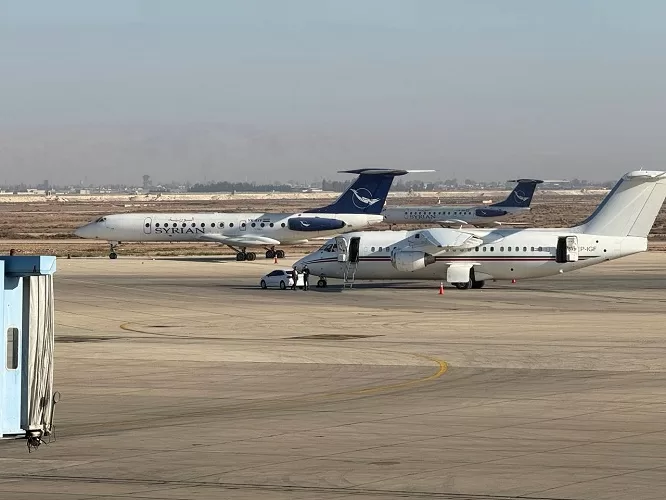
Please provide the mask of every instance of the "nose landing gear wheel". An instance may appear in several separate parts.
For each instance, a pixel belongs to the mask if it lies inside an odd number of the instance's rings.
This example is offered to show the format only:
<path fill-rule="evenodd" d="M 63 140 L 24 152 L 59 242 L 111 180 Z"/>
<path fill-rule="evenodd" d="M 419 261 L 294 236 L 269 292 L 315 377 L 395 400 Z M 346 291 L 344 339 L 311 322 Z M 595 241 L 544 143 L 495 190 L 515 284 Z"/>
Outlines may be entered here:
<path fill-rule="evenodd" d="M 113 259 L 117 259 L 117 254 L 116 252 L 112 252 L 109 254 L 109 258 L 113 260 Z"/>
<path fill-rule="evenodd" d="M 327 287 L 327 281 L 323 279 L 319 279 L 317 282 L 316 287 L 319 288 L 323 288 Z"/>

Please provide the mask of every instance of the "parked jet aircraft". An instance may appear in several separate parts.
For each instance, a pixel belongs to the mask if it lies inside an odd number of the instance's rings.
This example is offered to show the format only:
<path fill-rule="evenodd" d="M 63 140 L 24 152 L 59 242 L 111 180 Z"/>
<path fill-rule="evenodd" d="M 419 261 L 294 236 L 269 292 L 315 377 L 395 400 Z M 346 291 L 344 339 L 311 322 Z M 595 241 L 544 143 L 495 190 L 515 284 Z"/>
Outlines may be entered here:
<path fill-rule="evenodd" d="M 299 260 L 294 266 L 301 268 L 307 264 L 311 273 L 321 275 L 318 286 L 326 286 L 326 277 L 343 279 L 346 284 L 358 280 L 428 279 L 448 282 L 460 289 L 481 288 L 487 279 L 500 280 L 538 278 L 575 270 L 647 250 L 647 237 L 666 196 L 666 171 L 634 171 L 624 175 L 587 220 L 571 228 L 553 229 L 463 229 L 438 228 L 410 231 L 353 232 L 331 239 L 317 251 Z"/>
<path fill-rule="evenodd" d="M 383 210 L 384 222 L 391 224 L 413 224 L 434 223 L 443 225 L 458 224 L 480 224 L 499 221 L 509 215 L 528 210 L 537 185 L 544 182 L 543 180 L 529 179 L 519 179 L 511 182 L 517 182 L 517 185 L 505 200 L 490 205 L 446 206 L 439 205 L 427 206 L 416 206 L 388 207 Z"/>
<path fill-rule="evenodd" d="M 110 259 L 117 259 L 116 246 L 122 242 L 198 241 L 220 243 L 228 246 L 237 252 L 237 261 L 255 260 L 257 254 L 245 251 L 248 246 L 262 246 L 266 248 L 266 258 L 284 257 L 284 250 L 275 250 L 274 245 L 308 242 L 308 239 L 328 236 L 366 227 L 383 221 L 381 211 L 394 178 L 412 172 L 429 172 L 424 170 L 359 169 L 342 172 L 358 174 L 356 181 L 332 204 L 294 214 L 273 213 L 138 213 L 106 215 L 77 229 L 74 234 L 79 237 L 108 240 L 111 247 Z"/>

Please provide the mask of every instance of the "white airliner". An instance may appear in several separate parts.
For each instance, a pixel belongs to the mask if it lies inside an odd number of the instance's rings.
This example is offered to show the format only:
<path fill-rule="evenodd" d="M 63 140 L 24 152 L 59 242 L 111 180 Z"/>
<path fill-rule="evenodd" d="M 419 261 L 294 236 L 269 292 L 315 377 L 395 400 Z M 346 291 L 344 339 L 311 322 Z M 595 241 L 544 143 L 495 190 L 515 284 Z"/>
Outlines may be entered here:
<path fill-rule="evenodd" d="M 500 220 L 512 214 L 528 211 L 537 185 L 544 182 L 543 180 L 529 179 L 518 179 L 510 182 L 518 182 L 516 186 L 506 199 L 500 202 L 486 205 L 448 206 L 440 205 L 420 206 L 387 207 L 383 210 L 384 222 L 390 224 L 412 224 L 435 223 L 443 225 L 456 225 L 496 223 Z"/>
<path fill-rule="evenodd" d="M 116 246 L 122 242 L 162 242 L 167 241 L 190 242 L 212 242 L 226 245 L 236 251 L 238 261 L 255 260 L 257 254 L 245 251 L 248 246 L 266 247 L 266 258 L 285 257 L 284 250 L 275 250 L 275 245 L 302 243 L 310 239 L 329 236 L 367 227 L 371 225 L 383 222 L 382 209 L 394 178 L 412 172 L 431 172 L 425 170 L 359 169 L 342 172 L 359 174 L 354 183 L 332 204 L 295 214 L 273 213 L 138 213 L 106 215 L 77 229 L 74 234 L 79 237 L 107 240 L 111 247 L 110 259 L 117 259 Z"/>
<path fill-rule="evenodd" d="M 318 286 L 326 286 L 326 278 L 339 278 L 350 284 L 357 280 L 393 280 L 397 279 L 446 281 L 461 289 L 482 288 L 486 280 L 507 280 L 545 277 L 579 269 L 647 250 L 647 238 L 666 196 L 666 171 L 634 171 L 624 175 L 589 218 L 574 227 L 557 229 L 464 229 L 436 228 L 411 231 L 397 231 L 353 232 L 331 239 L 317 251 L 297 261 L 294 266 L 299 269 L 307 265 L 313 275 L 320 275 Z"/>

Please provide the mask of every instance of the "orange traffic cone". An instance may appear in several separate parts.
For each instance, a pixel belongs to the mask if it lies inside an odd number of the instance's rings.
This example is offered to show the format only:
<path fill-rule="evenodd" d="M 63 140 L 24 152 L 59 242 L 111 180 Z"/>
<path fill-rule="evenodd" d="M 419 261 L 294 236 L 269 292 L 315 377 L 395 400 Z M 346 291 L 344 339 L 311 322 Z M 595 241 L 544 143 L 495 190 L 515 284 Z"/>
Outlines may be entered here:
<path fill-rule="evenodd" d="M 274 259 L 274 263 L 276 264 L 278 263 L 277 254 L 275 254 Z"/>
<path fill-rule="evenodd" d="M 444 292 L 443 282 L 440 282 L 439 295 L 442 295 Z"/>

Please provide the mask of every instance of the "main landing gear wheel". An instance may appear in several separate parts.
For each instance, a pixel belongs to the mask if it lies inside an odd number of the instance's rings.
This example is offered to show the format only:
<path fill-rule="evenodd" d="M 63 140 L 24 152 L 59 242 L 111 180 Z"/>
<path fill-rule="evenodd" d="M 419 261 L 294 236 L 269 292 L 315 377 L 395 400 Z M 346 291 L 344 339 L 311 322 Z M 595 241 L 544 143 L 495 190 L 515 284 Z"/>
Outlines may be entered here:
<path fill-rule="evenodd" d="M 238 252 L 236 255 L 236 260 L 240 262 L 243 261 L 254 261 L 256 258 L 256 253 L 252 252 Z"/>
<path fill-rule="evenodd" d="M 266 259 L 271 259 L 275 257 L 276 256 L 276 252 L 272 250 L 267 250 L 265 254 Z"/>
<path fill-rule="evenodd" d="M 456 288 L 460 290 L 466 290 L 472 288 L 473 286 L 473 284 L 471 278 L 468 282 L 460 283 L 453 283 Z"/>
<path fill-rule="evenodd" d="M 316 287 L 319 288 L 323 288 L 327 287 L 327 281 L 324 279 L 319 279 L 317 282 Z"/>
<path fill-rule="evenodd" d="M 481 289 L 485 285 L 485 281 L 483 280 L 479 281 L 474 281 L 472 285 L 472 288 L 475 289 Z"/>
<path fill-rule="evenodd" d="M 276 253 L 277 258 L 281 259 L 285 258 L 285 252 L 282 250 L 277 250 Z"/>

